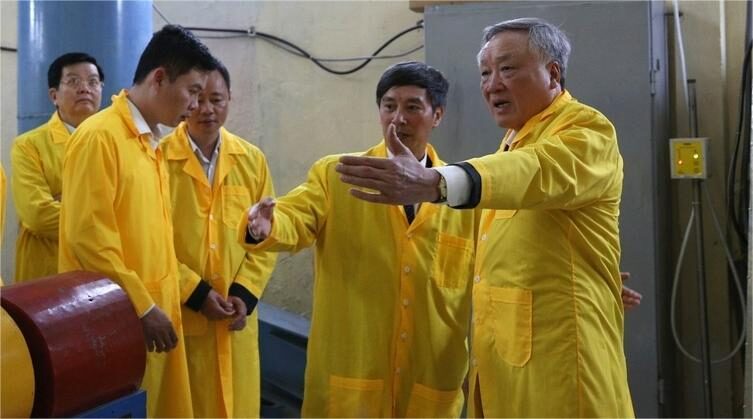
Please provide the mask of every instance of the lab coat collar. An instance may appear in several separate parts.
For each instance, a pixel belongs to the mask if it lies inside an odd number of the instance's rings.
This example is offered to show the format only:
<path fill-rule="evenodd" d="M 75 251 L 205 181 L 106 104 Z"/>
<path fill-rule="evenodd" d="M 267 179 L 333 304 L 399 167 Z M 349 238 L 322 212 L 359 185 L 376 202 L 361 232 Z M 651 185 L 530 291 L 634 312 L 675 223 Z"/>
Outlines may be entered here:
<path fill-rule="evenodd" d="M 567 90 L 563 90 L 554 100 L 552 103 L 539 113 L 530 118 L 519 131 L 515 134 L 515 138 L 511 141 L 509 150 L 512 150 L 520 146 L 522 141 L 528 136 L 539 123 L 547 119 L 565 105 L 574 100 Z M 508 130 L 503 139 L 500 146 L 500 151 L 503 150 L 510 136 L 513 135 L 513 130 Z"/>
<path fill-rule="evenodd" d="M 48 122 L 48 125 L 52 139 L 53 144 L 61 144 L 67 142 L 71 135 L 64 121 L 60 119 L 59 115 L 56 110 L 52 115 Z"/>

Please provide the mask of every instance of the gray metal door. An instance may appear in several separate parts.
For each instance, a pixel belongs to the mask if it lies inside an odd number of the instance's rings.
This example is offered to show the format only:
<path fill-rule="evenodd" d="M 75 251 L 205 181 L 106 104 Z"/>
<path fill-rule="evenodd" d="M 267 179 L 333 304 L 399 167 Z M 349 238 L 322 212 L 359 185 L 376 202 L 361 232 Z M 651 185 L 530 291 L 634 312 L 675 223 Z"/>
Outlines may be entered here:
<path fill-rule="evenodd" d="M 480 47 L 481 32 L 484 27 L 508 19 L 530 16 L 541 17 L 561 27 L 570 37 L 573 48 L 566 79 L 566 87 L 575 98 L 602 111 L 615 124 L 625 165 L 625 177 L 621 211 L 622 269 L 631 272 L 633 277 L 629 285 L 643 293 L 644 299 L 640 308 L 626 314 L 625 344 L 631 391 L 637 416 L 652 417 L 660 416 L 658 379 L 661 375 L 658 348 L 662 338 L 657 329 L 665 314 L 657 308 L 657 295 L 663 295 L 662 284 L 654 281 L 668 276 L 668 206 L 666 201 L 668 186 L 666 149 L 668 126 L 666 71 L 666 44 L 661 2 L 498 2 L 477 4 L 430 6 L 425 10 L 426 38 L 426 62 L 444 72 L 451 84 L 446 115 L 442 125 L 433 135 L 433 142 L 446 162 L 496 152 L 504 132 L 495 125 L 481 97 L 476 55 Z"/>

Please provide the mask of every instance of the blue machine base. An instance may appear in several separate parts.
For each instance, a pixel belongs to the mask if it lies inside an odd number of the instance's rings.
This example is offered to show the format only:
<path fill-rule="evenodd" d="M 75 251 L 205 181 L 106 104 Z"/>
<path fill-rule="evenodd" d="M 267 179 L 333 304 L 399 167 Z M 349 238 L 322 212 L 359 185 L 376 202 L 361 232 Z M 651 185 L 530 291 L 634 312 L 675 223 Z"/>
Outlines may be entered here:
<path fill-rule="evenodd" d="M 143 389 L 135 392 L 74 416 L 78 418 L 146 418 L 146 393 Z"/>

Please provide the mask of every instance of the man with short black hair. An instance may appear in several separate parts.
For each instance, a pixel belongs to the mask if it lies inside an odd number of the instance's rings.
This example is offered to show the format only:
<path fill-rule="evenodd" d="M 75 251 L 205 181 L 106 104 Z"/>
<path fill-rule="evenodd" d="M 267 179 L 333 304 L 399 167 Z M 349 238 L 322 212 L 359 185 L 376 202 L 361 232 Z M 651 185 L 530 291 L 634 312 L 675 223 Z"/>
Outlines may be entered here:
<path fill-rule="evenodd" d="M 249 237 L 245 237 L 245 223 L 242 233 L 248 242 L 263 239 L 253 250 L 296 251 L 314 245 L 316 249 L 312 322 L 307 351 L 307 362 L 302 417 L 459 417 L 465 397 L 461 388 L 468 369 L 467 333 L 470 320 L 470 295 L 476 215 L 474 211 L 458 211 L 443 205 L 374 206 L 351 198 L 346 185 L 339 181 L 335 168 L 341 156 L 333 155 L 321 159 L 311 167 L 307 181 L 276 201 L 267 199 L 254 206 L 248 217 Z M 388 68 L 377 83 L 376 96 L 383 138 L 400 138 L 413 160 L 422 167 L 436 167 L 444 165 L 429 142 L 431 131 L 440 124 L 445 108 L 448 82 L 438 70 L 419 62 L 403 62 Z M 390 153 L 383 142 L 360 154 L 384 160 Z"/>
<path fill-rule="evenodd" d="M 174 248 L 167 162 L 158 146 L 161 135 L 159 125 L 176 126 L 197 107 L 197 98 L 206 83 L 208 72 L 216 68 L 216 61 L 207 48 L 192 34 L 179 26 L 167 25 L 154 34 L 139 60 L 132 87 L 113 97 L 113 104 L 80 125 L 67 145 L 63 167 L 63 203 L 61 213 L 59 271 L 86 270 L 101 273 L 120 284 L 127 293 L 142 323 L 148 355 L 142 387 L 147 391 L 148 417 L 193 417 L 181 321 L 180 307 L 196 289 L 179 283 L 197 283 L 196 273 L 181 272 L 192 277 L 181 277 Z"/>
<path fill-rule="evenodd" d="M 218 68 L 210 72 L 205 89 L 199 96 L 198 107 L 163 141 L 161 146 L 168 163 L 174 227 L 174 237 L 177 257 L 184 267 L 202 276 L 188 286 L 195 290 L 184 304 L 181 313 L 185 338 L 194 415 L 198 417 L 258 417 L 260 413 L 260 370 L 258 344 L 258 318 L 255 308 L 274 267 L 277 254 L 264 252 L 248 253 L 237 240 L 238 221 L 246 211 L 248 203 L 274 194 L 271 176 L 265 156 L 258 148 L 223 128 L 231 103 L 230 76 L 224 65 L 218 62 Z"/>
<path fill-rule="evenodd" d="M 16 210 L 19 220 L 19 230 L 16 242 L 16 252 L 14 281 L 19 282 L 52 275 L 58 273 L 58 242 L 62 184 L 61 179 L 64 148 L 75 128 L 84 120 L 99 110 L 104 79 L 104 73 L 94 57 L 82 52 L 74 52 L 61 55 L 52 62 L 48 70 L 49 97 L 56 109 L 46 123 L 17 137 L 14 141 L 11 151 L 11 186 Z"/>

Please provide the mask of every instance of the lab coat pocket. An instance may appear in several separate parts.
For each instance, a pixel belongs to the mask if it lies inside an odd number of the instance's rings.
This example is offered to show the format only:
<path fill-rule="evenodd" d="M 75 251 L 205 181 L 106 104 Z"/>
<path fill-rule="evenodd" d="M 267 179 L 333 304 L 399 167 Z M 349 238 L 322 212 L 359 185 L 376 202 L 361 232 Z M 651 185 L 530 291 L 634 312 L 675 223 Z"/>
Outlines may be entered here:
<path fill-rule="evenodd" d="M 447 288 L 464 288 L 472 274 L 473 252 L 473 242 L 469 239 L 440 232 L 437 238 L 437 249 L 434 260 L 432 276 L 440 287 Z"/>
<path fill-rule="evenodd" d="M 254 203 L 250 201 L 250 194 L 248 190 L 245 186 L 233 185 L 222 185 L 222 193 L 223 223 L 228 227 L 234 229 L 238 228 L 238 223 L 241 218 L 243 213 L 247 211 Z"/>
<path fill-rule="evenodd" d="M 461 389 L 446 391 L 437 390 L 418 383 L 414 383 L 411 394 L 406 413 L 406 417 L 421 418 L 440 418 L 459 417 L 464 400 Z"/>
<path fill-rule="evenodd" d="M 516 214 L 518 210 L 495 210 L 494 220 L 501 219 L 508 219 L 512 218 Z"/>
<path fill-rule="evenodd" d="M 532 290 L 517 288 L 489 287 L 490 297 L 490 319 L 494 325 L 494 345 L 499 356 L 507 363 L 517 367 L 522 367 L 531 359 L 532 349 Z"/>
<path fill-rule="evenodd" d="M 328 417 L 379 417 L 383 414 L 381 410 L 382 402 L 383 380 L 377 379 L 361 379 L 337 376 L 331 375 L 329 381 Z"/>

